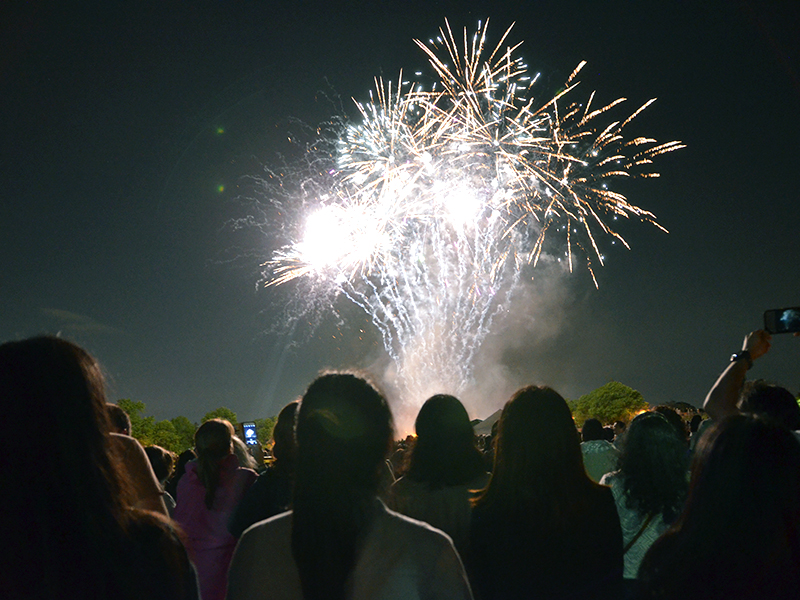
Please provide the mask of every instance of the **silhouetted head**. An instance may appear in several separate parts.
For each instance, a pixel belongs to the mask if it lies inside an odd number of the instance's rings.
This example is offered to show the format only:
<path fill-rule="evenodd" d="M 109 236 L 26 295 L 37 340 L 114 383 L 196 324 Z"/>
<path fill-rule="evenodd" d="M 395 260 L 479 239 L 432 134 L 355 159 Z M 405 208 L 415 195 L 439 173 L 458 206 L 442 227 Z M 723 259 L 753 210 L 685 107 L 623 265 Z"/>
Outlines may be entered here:
<path fill-rule="evenodd" d="M 674 445 L 675 441 L 681 439 L 674 427 L 660 412 L 648 411 L 635 417 L 627 431 L 624 444 L 622 448 L 625 453 L 643 454 L 651 450 L 658 451 L 665 447 Z"/>
<path fill-rule="evenodd" d="M 582 435 L 582 440 L 585 442 L 605 439 L 605 436 L 601 422 L 593 417 L 585 421 L 581 431 Z"/>
<path fill-rule="evenodd" d="M 692 511 L 710 527 L 723 527 L 722 515 L 746 517 L 737 523 L 737 530 L 750 530 L 754 536 L 777 534 L 785 524 L 791 524 L 796 531 L 800 524 L 800 445 L 793 434 L 771 420 L 744 415 L 729 418 L 715 425 L 699 442 L 692 466 L 692 481 L 689 502 Z"/>
<path fill-rule="evenodd" d="M 232 452 L 232 439 L 234 435 L 234 431 L 233 427 L 229 421 L 222 419 L 210 419 L 201 425 L 197 430 L 195 434 L 195 447 L 198 458 L 205 457 L 214 460 L 220 460 Z"/>
<path fill-rule="evenodd" d="M 186 450 L 179 454 L 176 463 L 175 474 L 178 479 L 185 473 L 185 468 L 187 463 L 198 458 L 193 448 L 191 448 Z"/>
<path fill-rule="evenodd" d="M 110 403 L 106 403 L 106 410 L 112 432 L 118 433 L 126 435 L 130 435 L 132 430 L 130 417 L 122 408 L 115 404 Z"/>
<path fill-rule="evenodd" d="M 369 526 L 378 507 L 375 495 L 378 487 L 379 470 L 391 446 L 393 429 L 391 413 L 384 397 L 367 380 L 351 374 L 334 373 L 323 375 L 312 382 L 301 400 L 296 423 L 297 450 L 293 507 L 292 538 L 292 552 L 300 574 L 304 598 L 308 600 L 345 598 L 346 583 L 355 564 L 362 532 Z"/>
<path fill-rule="evenodd" d="M 417 439 L 411 455 L 408 476 L 415 480 L 426 482 L 433 486 L 465 484 L 484 472 L 483 460 L 475 444 L 475 436 L 468 414 L 462 403 L 455 396 L 440 394 L 429 398 L 420 409 L 415 424 Z"/>
<path fill-rule="evenodd" d="M 497 452 L 503 460 L 511 465 L 518 464 L 526 468 L 513 470 L 527 473 L 527 477 L 533 478 L 546 473 L 555 476 L 560 472 L 583 471 L 583 461 L 577 433 L 571 413 L 563 397 L 551 388 L 531 386 L 517 391 L 503 410 L 498 431 Z"/>
<path fill-rule="evenodd" d="M 155 474 L 162 486 L 166 481 L 172 475 L 177 458 L 174 453 L 158 445 L 146 446 L 145 451 Z"/>
<path fill-rule="evenodd" d="M 385 399 L 372 384 L 355 375 L 335 373 L 321 376 L 310 385 L 303 397 L 298 411 L 296 427 L 298 483 L 314 485 L 327 482 L 336 487 L 351 487 L 375 490 L 378 482 L 378 470 L 390 448 L 393 432 L 392 415 Z"/>
<path fill-rule="evenodd" d="M 714 589 L 715 597 L 756 598 L 795 598 L 800 579 L 800 445 L 792 432 L 771 420 L 751 415 L 736 415 L 714 424 L 699 441 L 693 461 L 690 489 L 684 510 L 675 525 L 657 540 L 644 559 L 639 575 L 644 587 L 660 597 L 697 597 L 697 578 L 703 578 L 703 590 Z"/>
<path fill-rule="evenodd" d="M 166 486 L 167 491 L 174 497 L 177 497 L 177 487 L 180 480 L 186 472 L 186 465 L 191 461 L 196 459 L 197 457 L 194 449 L 187 449 L 178 456 L 173 474 Z"/>
<path fill-rule="evenodd" d="M 415 428 L 418 445 L 421 440 L 429 440 L 443 435 L 453 439 L 463 438 L 471 442 L 473 435 L 472 427 L 466 410 L 461 402 L 455 396 L 443 394 L 437 394 L 428 399 L 421 408 L 415 422 Z"/>
<path fill-rule="evenodd" d="M 702 416 L 696 413 L 691 419 L 689 425 L 689 429 L 692 434 L 695 434 L 698 430 L 699 427 L 703 420 Z"/>
<path fill-rule="evenodd" d="M 26 597 L 31 594 L 52 597 L 69 595 L 92 596 L 90 591 L 110 582 L 105 560 L 116 552 L 133 513 L 128 509 L 130 497 L 110 442 L 102 376 L 98 364 L 85 350 L 70 342 L 54 337 L 38 337 L 0 345 L 0 398 L 3 414 L 0 424 L 0 490 L 0 508 L 5 516 L 0 523 L 0 535 L 7 556 L 13 556 L 17 570 L 6 569 L 0 576 L 0 587 L 8 597 Z M 35 581 L 23 575 L 37 573 Z M 19 587 L 27 590 L 18 595 Z"/>
<path fill-rule="evenodd" d="M 273 430 L 273 437 L 274 443 L 272 452 L 277 464 L 286 467 L 290 467 L 294 463 L 296 443 L 294 430 L 296 417 L 300 402 L 294 401 L 285 406 L 280 412 Z"/>
<path fill-rule="evenodd" d="M 769 383 L 763 380 L 757 380 L 745 384 L 740 397 L 740 409 L 744 412 L 767 416 L 792 431 L 800 430 L 800 408 L 794 396 L 786 389 L 777 385 Z"/>
<path fill-rule="evenodd" d="M 688 466 L 685 443 L 665 417 L 657 412 L 645 412 L 634 418 L 625 434 L 618 463 L 622 478 L 628 506 L 644 514 L 661 513 L 667 522 L 672 521 L 680 512 L 687 489 L 687 476 Z"/>
<path fill-rule="evenodd" d="M 530 386 L 517 391 L 505 406 L 501 417 L 496 440 L 494 469 L 489 485 L 476 501 L 476 505 L 485 506 L 523 519 L 542 520 L 569 519 L 575 511 L 583 510 L 587 501 L 587 490 L 594 486 L 585 471 L 578 433 L 566 402 L 557 392 L 548 387 Z"/>
<path fill-rule="evenodd" d="M 688 433 L 686 425 L 678 412 L 672 407 L 664 405 L 659 405 L 652 410 L 662 415 L 674 428 L 677 433 L 685 443 L 688 443 Z"/>
<path fill-rule="evenodd" d="M 108 493 L 111 484 L 116 498 L 119 491 L 114 477 L 107 433 L 109 429 L 103 379 L 99 366 L 87 352 L 73 343 L 54 337 L 38 337 L 0 345 L 0 392 L 3 402 L 3 416 L 0 437 L 4 466 L 1 470 L 5 476 L 22 477 L 15 485 L 11 480 L 2 486 L 6 490 L 15 489 L 19 498 L 23 489 L 44 493 L 63 494 L 69 503 L 93 493 Z M 107 496 L 106 502 L 117 504 L 117 500 Z M 34 480 L 41 476 L 41 486 Z"/>
<path fill-rule="evenodd" d="M 231 438 L 233 452 L 237 458 L 240 467 L 256 470 L 258 468 L 258 464 L 253 456 L 252 456 L 248 447 L 236 434 Z"/>
<path fill-rule="evenodd" d="M 197 457 L 199 479 L 206 489 L 205 502 L 207 508 L 212 509 L 215 495 L 220 479 L 220 462 L 233 452 L 233 445 L 234 429 L 229 421 L 222 419 L 211 419 L 200 425 L 195 434 L 195 450 Z"/>

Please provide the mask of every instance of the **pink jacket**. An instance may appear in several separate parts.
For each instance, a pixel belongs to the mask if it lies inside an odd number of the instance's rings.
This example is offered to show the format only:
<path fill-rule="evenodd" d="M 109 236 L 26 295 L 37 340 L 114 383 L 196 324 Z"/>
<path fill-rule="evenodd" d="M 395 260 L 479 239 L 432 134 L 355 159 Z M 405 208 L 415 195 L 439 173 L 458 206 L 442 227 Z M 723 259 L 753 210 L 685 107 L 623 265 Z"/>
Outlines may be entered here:
<path fill-rule="evenodd" d="M 174 520 L 179 523 L 186 536 L 186 545 L 190 556 L 197 570 L 202 600 L 225 600 L 228 567 L 237 541 L 228 531 L 228 521 L 245 492 L 258 476 L 254 471 L 240 467 L 235 456 L 231 453 L 221 461 L 220 484 L 217 488 L 212 511 L 205 506 L 205 488 L 200 481 L 197 470 L 197 461 L 190 461 L 186 466 L 186 472 L 178 484 Z"/>

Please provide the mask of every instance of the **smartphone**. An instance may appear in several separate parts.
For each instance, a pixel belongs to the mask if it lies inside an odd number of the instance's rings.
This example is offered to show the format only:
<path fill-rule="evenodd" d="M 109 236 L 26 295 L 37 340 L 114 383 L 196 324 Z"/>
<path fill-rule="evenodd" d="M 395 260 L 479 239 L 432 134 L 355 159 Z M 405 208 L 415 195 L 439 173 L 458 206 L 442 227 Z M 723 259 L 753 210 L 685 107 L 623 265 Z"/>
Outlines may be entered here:
<path fill-rule="evenodd" d="M 777 309 L 768 310 L 764 312 L 764 326 L 767 331 L 772 334 L 800 332 L 800 307 Z"/>
<path fill-rule="evenodd" d="M 256 422 L 243 422 L 242 425 L 244 437 L 244 442 L 248 445 L 257 445 L 258 441 L 257 435 Z"/>

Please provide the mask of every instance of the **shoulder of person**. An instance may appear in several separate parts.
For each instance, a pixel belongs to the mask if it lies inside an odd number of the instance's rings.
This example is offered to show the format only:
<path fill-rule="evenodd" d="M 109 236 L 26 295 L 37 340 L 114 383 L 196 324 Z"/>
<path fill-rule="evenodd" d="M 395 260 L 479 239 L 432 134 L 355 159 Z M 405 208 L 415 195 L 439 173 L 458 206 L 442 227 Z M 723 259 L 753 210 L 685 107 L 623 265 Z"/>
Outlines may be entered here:
<path fill-rule="evenodd" d="M 621 477 L 621 472 L 617 470 L 618 471 L 612 471 L 607 473 L 602 476 L 599 482 L 600 484 L 612 487 L 620 481 Z"/>
<path fill-rule="evenodd" d="M 145 454 L 144 448 L 136 438 L 128 435 L 114 432 L 110 432 L 109 434 L 112 445 L 117 446 L 115 447 L 126 455 L 135 454 Z"/>
<path fill-rule="evenodd" d="M 452 539 L 444 532 L 426 523 L 391 510 L 382 504 L 382 510 L 378 515 L 373 526 L 377 529 L 380 528 L 387 535 L 399 541 L 403 540 L 410 544 L 429 542 L 435 544 L 452 545 Z"/>
<path fill-rule="evenodd" d="M 259 540 L 272 538 L 287 534 L 291 537 L 292 525 L 292 511 L 285 511 L 269 518 L 255 523 L 248 527 L 242 534 L 240 543 L 245 543 L 250 544 L 255 543 Z"/>
<path fill-rule="evenodd" d="M 130 509 L 132 513 L 129 523 L 128 530 L 134 540 L 145 543 L 150 542 L 157 542 L 175 544 L 179 546 L 183 545 L 183 536 L 182 532 L 176 525 L 174 521 L 158 513 L 150 511 L 138 509 Z"/>
<path fill-rule="evenodd" d="M 129 509 L 125 540 L 122 553 L 114 558 L 118 562 L 117 581 L 128 597 L 134 598 L 158 598 L 195 599 L 199 598 L 197 574 L 187 552 L 182 533 L 175 523 L 162 514 L 145 510 Z"/>
<path fill-rule="evenodd" d="M 173 568 L 180 566 L 180 570 L 187 571 L 193 571 L 186 547 L 184 534 L 176 522 L 159 513 L 138 509 L 130 509 L 132 513 L 128 526 L 128 535 L 130 540 L 139 550 L 140 555 L 154 562 L 164 561 Z"/>
<path fill-rule="evenodd" d="M 259 477 L 258 473 L 254 470 L 250 468 L 244 467 L 239 467 L 238 470 L 242 475 L 244 477 L 252 482 L 254 482 Z"/>

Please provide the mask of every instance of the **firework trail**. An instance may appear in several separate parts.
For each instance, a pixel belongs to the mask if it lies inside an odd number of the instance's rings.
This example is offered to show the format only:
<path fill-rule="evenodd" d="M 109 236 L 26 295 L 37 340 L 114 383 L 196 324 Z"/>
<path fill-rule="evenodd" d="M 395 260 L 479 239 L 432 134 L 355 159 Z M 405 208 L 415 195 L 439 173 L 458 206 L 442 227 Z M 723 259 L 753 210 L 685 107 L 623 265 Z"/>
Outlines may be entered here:
<path fill-rule="evenodd" d="M 605 261 L 595 239 L 601 233 L 629 245 L 607 222 L 617 217 L 634 217 L 659 227 L 653 214 L 634 205 L 608 185 L 615 179 L 659 176 L 651 168 L 654 156 L 684 147 L 677 141 L 661 144 L 650 138 L 625 139 L 622 130 L 654 100 L 648 102 L 624 119 L 598 126 L 599 119 L 624 101 L 624 97 L 595 109 L 593 92 L 584 104 L 569 101 L 584 63 L 579 64 L 558 94 L 540 103 L 529 92 L 539 75 L 531 77 L 515 46 L 505 45 L 511 27 L 492 51 L 485 49 L 487 27 L 481 24 L 471 37 L 465 30 L 460 44 L 447 23 L 436 40 L 415 43 L 425 52 L 438 81 L 427 89 L 417 82 L 377 80 L 368 103 L 356 102 L 361 122 L 342 122 L 327 141 L 314 146 L 308 153 L 317 174 L 300 185 L 305 219 L 296 223 L 287 243 L 264 264 L 266 285 L 278 285 L 299 279 L 311 282 L 315 291 L 332 298 L 342 295 L 363 309 L 381 333 L 386 350 L 395 362 L 400 390 L 413 395 L 437 391 L 460 392 L 471 383 L 474 359 L 497 313 L 510 301 L 524 268 L 536 266 L 546 245 L 556 242 L 570 270 L 581 253 L 596 285 L 592 260 Z"/>

